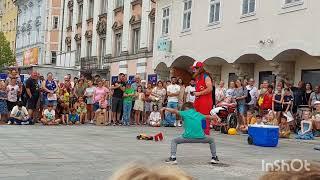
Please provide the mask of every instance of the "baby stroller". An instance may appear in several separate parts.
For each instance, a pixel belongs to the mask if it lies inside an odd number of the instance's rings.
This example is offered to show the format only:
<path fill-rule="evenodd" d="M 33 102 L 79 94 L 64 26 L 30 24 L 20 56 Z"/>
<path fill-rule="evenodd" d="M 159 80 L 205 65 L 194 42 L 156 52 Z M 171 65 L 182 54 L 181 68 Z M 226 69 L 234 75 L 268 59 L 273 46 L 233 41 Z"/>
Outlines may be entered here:
<path fill-rule="evenodd" d="M 219 131 L 222 133 L 227 134 L 230 127 L 231 128 L 236 128 L 237 126 L 238 121 L 237 120 L 236 107 L 231 106 L 227 107 L 228 106 L 222 106 L 224 107 L 219 107 L 212 110 L 212 111 L 217 110 L 219 111 L 215 113 L 221 120 L 221 122 L 215 121 L 214 122 L 212 125 L 214 130 Z M 213 114 L 212 112 L 211 115 Z"/>

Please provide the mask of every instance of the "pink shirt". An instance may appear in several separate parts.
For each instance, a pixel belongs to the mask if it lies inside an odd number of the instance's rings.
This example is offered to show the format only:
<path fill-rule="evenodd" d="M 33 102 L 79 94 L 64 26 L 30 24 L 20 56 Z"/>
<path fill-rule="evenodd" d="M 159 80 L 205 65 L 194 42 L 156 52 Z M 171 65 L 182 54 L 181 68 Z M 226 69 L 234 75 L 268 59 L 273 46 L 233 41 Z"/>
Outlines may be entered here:
<path fill-rule="evenodd" d="M 95 103 L 100 101 L 101 97 L 102 97 L 108 94 L 106 93 L 109 93 L 109 89 L 105 87 L 101 87 L 100 89 L 100 87 L 96 87 L 94 93 L 94 101 Z"/>

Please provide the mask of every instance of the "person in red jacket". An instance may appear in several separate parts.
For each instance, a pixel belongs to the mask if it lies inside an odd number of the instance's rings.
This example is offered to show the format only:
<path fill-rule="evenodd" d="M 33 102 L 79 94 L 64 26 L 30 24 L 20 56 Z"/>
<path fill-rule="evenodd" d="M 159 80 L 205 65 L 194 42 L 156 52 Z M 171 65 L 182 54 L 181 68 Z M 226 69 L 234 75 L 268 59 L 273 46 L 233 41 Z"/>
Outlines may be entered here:
<path fill-rule="evenodd" d="M 212 80 L 209 74 L 204 70 L 203 63 L 201 62 L 195 62 L 192 68 L 193 68 L 194 75 L 196 82 L 196 90 L 193 94 L 197 97 L 196 98 L 194 102 L 194 106 L 197 112 L 199 112 L 204 115 L 210 115 L 210 111 L 212 110 L 213 106 L 212 91 L 213 89 Z M 206 126 L 204 130 L 204 131 L 206 135 L 210 135 L 210 120 L 206 119 Z"/>

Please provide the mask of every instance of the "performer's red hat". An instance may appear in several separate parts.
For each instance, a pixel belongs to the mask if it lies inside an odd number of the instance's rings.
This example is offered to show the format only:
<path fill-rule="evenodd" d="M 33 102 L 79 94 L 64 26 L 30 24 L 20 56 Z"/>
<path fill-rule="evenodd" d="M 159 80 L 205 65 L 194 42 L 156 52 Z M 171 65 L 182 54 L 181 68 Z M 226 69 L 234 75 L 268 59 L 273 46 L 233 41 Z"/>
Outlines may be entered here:
<path fill-rule="evenodd" d="M 192 67 L 192 69 L 197 68 L 202 68 L 203 67 L 203 63 L 199 61 L 195 61 Z"/>

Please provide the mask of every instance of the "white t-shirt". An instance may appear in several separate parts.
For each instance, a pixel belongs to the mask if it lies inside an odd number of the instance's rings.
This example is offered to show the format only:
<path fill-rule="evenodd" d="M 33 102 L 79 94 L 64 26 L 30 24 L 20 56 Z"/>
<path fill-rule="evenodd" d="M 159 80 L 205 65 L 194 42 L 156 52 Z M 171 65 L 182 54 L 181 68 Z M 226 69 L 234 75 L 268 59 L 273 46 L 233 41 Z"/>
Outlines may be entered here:
<path fill-rule="evenodd" d="M 26 107 L 23 106 L 21 109 L 21 111 L 18 106 L 14 106 L 11 112 L 11 115 L 17 118 L 21 118 L 22 119 L 28 116 L 28 112 L 26 108 Z"/>
<path fill-rule="evenodd" d="M 195 99 L 195 96 L 190 94 L 192 93 L 190 92 L 195 92 L 196 91 L 195 87 L 193 87 L 189 85 L 189 87 L 188 85 L 185 89 L 185 93 L 187 93 L 186 102 L 190 102 L 194 103 Z"/>
<path fill-rule="evenodd" d="M 55 119 L 55 111 L 53 109 L 50 111 L 47 109 L 45 109 L 44 112 L 44 114 L 48 121 L 49 120 L 50 121 Z"/>
<path fill-rule="evenodd" d="M 9 84 L 7 87 L 8 95 L 8 101 L 13 102 L 17 102 L 18 98 L 17 96 L 18 96 L 19 87 L 18 85 L 14 85 L 14 86 Z"/>
<path fill-rule="evenodd" d="M 251 101 L 247 104 L 251 105 L 255 105 L 257 101 L 259 95 L 258 90 L 257 88 L 253 86 L 254 87 L 252 87 L 248 85 L 247 84 L 246 89 L 249 90 L 251 97 Z"/>
<path fill-rule="evenodd" d="M 152 122 L 157 122 L 161 120 L 161 116 L 160 112 L 151 112 L 151 113 L 149 117 L 149 121 Z"/>
<path fill-rule="evenodd" d="M 176 94 L 180 92 L 180 86 L 176 84 L 172 85 L 174 84 L 172 84 L 168 86 L 167 89 L 167 93 L 171 93 Z M 168 102 L 178 102 L 178 99 L 179 95 L 177 96 L 172 96 L 167 98 L 168 100 Z"/>

